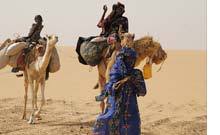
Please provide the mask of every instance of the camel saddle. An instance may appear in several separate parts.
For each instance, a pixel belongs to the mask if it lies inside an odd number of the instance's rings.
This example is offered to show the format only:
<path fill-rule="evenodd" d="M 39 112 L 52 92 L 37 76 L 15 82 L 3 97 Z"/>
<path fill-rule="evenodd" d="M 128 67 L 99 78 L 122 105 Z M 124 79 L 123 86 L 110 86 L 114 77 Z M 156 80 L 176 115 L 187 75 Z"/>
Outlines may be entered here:
<path fill-rule="evenodd" d="M 38 40 L 38 44 L 36 43 L 33 44 L 32 42 L 28 48 L 24 48 L 21 53 L 18 57 L 17 62 L 17 67 L 22 71 L 24 71 L 25 67 L 26 64 L 32 62 L 33 60 L 34 59 L 30 59 L 29 56 L 31 49 L 34 49 L 32 48 L 37 47 L 38 50 L 41 56 L 44 54 L 45 50 L 46 43 L 46 39 L 45 38 L 41 38 Z"/>
<path fill-rule="evenodd" d="M 19 70 L 24 71 L 26 63 L 25 65 L 25 56 L 23 52 L 18 56 L 17 63 L 17 68 L 18 66 Z"/>

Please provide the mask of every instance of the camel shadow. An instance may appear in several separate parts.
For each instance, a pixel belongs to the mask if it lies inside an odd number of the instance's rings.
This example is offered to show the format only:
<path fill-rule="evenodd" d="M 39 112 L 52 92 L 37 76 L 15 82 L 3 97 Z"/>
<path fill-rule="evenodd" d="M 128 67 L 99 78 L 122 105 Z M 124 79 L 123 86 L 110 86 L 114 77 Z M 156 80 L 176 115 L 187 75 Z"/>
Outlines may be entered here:
<path fill-rule="evenodd" d="M 79 121 L 75 122 L 71 121 L 60 123 L 53 124 L 49 124 L 49 126 L 73 126 L 88 127 L 92 127 L 94 125 L 95 121 L 93 120 L 91 121 L 81 122 Z"/>
<path fill-rule="evenodd" d="M 89 127 L 93 127 L 95 122 L 95 120 L 91 120 L 93 121 L 79 122 L 81 121 L 77 122 L 71 122 L 73 121 L 69 122 L 71 121 L 67 122 L 59 123 L 55 124 L 51 124 L 48 126 L 71 126 L 69 127 L 74 126 L 80 126 L 80 128 Z M 150 132 L 141 132 L 142 135 L 156 135 L 154 133 Z"/>
<path fill-rule="evenodd" d="M 141 135 L 157 135 L 151 132 L 141 132 Z"/>

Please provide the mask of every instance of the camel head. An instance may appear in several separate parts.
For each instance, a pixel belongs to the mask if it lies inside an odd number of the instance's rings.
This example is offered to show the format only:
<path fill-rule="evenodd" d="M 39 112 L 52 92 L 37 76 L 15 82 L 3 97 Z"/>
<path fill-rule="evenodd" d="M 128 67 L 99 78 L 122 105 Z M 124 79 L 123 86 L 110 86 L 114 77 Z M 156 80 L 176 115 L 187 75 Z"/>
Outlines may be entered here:
<path fill-rule="evenodd" d="M 122 30 L 122 25 L 120 25 L 119 28 L 118 33 L 121 40 L 121 45 L 122 47 L 127 45 L 128 47 L 132 47 L 133 49 L 134 42 L 135 34 L 129 33 L 123 33 Z"/>
<path fill-rule="evenodd" d="M 7 39 L 2 43 L 0 43 L 0 50 L 4 48 L 4 47 L 9 45 L 13 43 L 11 39 L 7 38 L 9 39 Z"/>
<path fill-rule="evenodd" d="M 166 52 L 163 50 L 160 44 L 160 43 L 154 41 L 153 44 L 154 53 L 152 57 L 152 63 L 159 64 L 166 60 L 167 56 Z"/>
<path fill-rule="evenodd" d="M 140 64 L 141 61 L 148 57 L 149 58 L 148 61 L 147 61 L 148 63 L 150 58 L 151 62 L 152 63 L 159 64 L 163 62 L 167 58 L 167 54 L 166 53 L 162 48 L 159 42 L 154 41 L 152 37 L 150 36 L 147 36 L 143 37 L 139 39 L 134 41 L 134 48 L 136 51 L 138 55 L 137 62 L 136 61 L 136 66 Z"/>
<path fill-rule="evenodd" d="M 54 35 L 50 35 L 50 36 L 47 35 L 46 37 L 47 41 L 47 45 L 49 48 L 50 49 L 54 48 L 56 44 L 58 41 L 58 37 Z"/>
<path fill-rule="evenodd" d="M 126 46 L 131 47 L 133 48 L 134 42 L 135 34 L 129 33 L 124 33 L 120 35 L 121 43 L 122 46 L 128 45 Z"/>

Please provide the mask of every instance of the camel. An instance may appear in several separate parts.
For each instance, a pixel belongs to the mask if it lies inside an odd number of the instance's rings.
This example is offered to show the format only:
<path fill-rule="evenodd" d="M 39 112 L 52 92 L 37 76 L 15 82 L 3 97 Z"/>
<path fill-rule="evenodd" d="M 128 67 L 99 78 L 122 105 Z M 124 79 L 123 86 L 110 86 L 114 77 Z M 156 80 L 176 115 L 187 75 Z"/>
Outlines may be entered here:
<path fill-rule="evenodd" d="M 28 122 L 30 124 L 34 123 L 35 116 L 39 117 L 43 106 L 45 103 L 45 97 L 44 93 L 45 89 L 45 82 L 46 70 L 49 64 L 52 53 L 56 43 L 58 42 L 58 37 L 56 36 L 51 36 L 47 37 L 47 43 L 45 52 L 43 56 L 38 56 L 36 60 L 27 65 L 26 65 L 24 73 L 25 83 L 25 106 L 23 116 L 24 119 L 26 116 L 26 108 L 27 96 L 27 92 L 28 84 L 30 85 L 32 94 L 32 113 Z M 39 84 L 41 85 L 41 97 L 42 95 L 41 103 L 39 109 L 37 109 L 37 95 Z"/>
<path fill-rule="evenodd" d="M 146 36 L 134 41 L 133 41 L 131 37 L 133 36 L 134 38 L 134 35 L 129 33 L 124 33 L 122 34 L 121 35 L 122 39 L 121 42 L 122 46 L 127 44 L 128 45 L 135 49 L 136 53 L 137 51 L 137 57 L 138 55 L 135 65 L 136 67 L 144 60 L 146 59 L 146 63 L 154 64 L 152 63 L 159 64 L 163 62 L 167 58 L 167 54 L 165 52 L 162 48 L 159 42 L 152 40 L 154 39 L 150 36 Z M 100 90 L 102 91 L 106 82 L 107 80 L 108 82 L 108 78 L 111 67 L 114 62 L 116 56 L 116 52 L 113 52 L 113 53 L 110 59 L 107 59 L 103 57 L 102 61 L 98 64 L 98 84 L 93 88 L 97 88 L 97 86 L 100 86 Z M 102 113 L 104 111 L 105 105 L 104 101 L 100 104 L 101 109 Z"/>
<path fill-rule="evenodd" d="M 58 37 L 53 35 L 51 36 L 47 36 L 47 43 L 45 52 L 42 57 L 42 54 L 41 56 L 38 50 L 38 47 L 33 48 L 30 53 L 28 53 L 27 59 L 27 63 L 23 72 L 24 76 L 24 85 L 25 89 L 24 100 L 24 105 L 22 119 L 26 119 L 26 110 L 27 100 L 28 86 L 30 85 L 32 96 L 32 112 L 28 122 L 30 124 L 34 124 L 35 120 L 35 118 L 40 118 L 40 114 L 43 106 L 45 103 L 45 97 L 44 93 L 45 89 L 45 82 L 46 70 L 49 64 L 52 53 L 56 43 L 58 42 Z M 37 94 L 39 86 L 40 84 L 41 88 L 41 97 L 42 95 L 41 103 L 39 109 L 37 106 Z M 9 60 L 8 65 L 12 67 L 15 67 L 16 64 L 11 64 L 14 63 L 15 59 L 18 56 L 13 56 L 15 57 L 10 57 Z"/>

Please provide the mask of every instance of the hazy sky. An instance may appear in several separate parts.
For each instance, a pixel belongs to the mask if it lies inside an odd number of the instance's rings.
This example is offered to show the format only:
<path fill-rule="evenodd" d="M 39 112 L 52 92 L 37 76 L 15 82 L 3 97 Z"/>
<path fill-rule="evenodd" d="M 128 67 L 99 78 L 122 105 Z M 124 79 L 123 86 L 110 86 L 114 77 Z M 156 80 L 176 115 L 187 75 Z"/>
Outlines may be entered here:
<path fill-rule="evenodd" d="M 112 4 L 117 2 L 117 0 L 1 0 L 0 3 L 0 42 L 8 37 L 13 38 L 13 34 L 16 33 L 26 36 L 33 21 L 34 16 L 37 14 L 42 14 L 44 21 L 44 28 L 42 33 L 42 37 L 46 34 L 54 34 L 58 35 L 60 44 L 75 45 L 79 36 L 83 36 L 98 35 L 101 30 L 96 27 L 96 25 L 100 18 L 103 12 L 102 8 L 104 4 L 107 4 L 110 13 Z M 157 40 L 159 40 L 163 47 L 169 49 L 206 49 L 206 0 L 118 0 L 124 3 L 126 7 L 126 11 L 125 15 L 129 20 L 130 33 L 135 33 L 137 38 L 148 34 L 153 36 Z"/>

